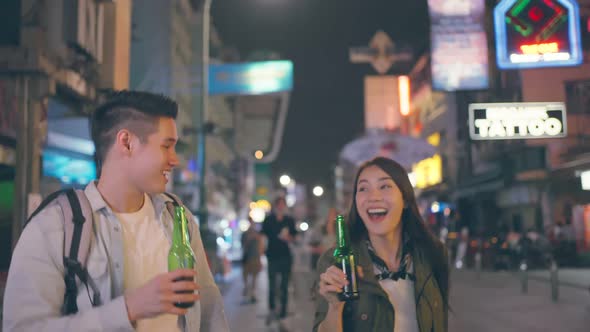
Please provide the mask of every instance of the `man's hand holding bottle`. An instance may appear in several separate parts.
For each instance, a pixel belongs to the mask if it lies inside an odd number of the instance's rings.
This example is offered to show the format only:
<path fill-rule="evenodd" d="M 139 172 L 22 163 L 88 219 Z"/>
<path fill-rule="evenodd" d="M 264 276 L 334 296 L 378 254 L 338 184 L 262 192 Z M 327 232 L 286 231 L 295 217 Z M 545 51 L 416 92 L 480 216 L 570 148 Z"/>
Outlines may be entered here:
<path fill-rule="evenodd" d="M 125 301 L 127 308 L 129 320 L 133 323 L 140 319 L 155 317 L 162 314 L 183 315 L 187 313 L 188 308 L 179 308 L 174 303 L 194 302 L 199 300 L 199 296 L 195 291 L 199 288 L 195 281 L 196 271 L 189 269 L 180 269 L 172 272 L 164 273 L 157 276 L 141 287 L 130 291 L 125 294 Z"/>

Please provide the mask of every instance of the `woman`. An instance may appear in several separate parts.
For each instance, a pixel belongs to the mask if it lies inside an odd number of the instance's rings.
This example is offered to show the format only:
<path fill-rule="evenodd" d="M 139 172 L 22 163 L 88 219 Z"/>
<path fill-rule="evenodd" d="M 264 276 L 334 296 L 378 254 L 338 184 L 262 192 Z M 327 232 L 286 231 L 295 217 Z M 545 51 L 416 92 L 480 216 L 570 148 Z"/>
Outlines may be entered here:
<path fill-rule="evenodd" d="M 418 211 L 412 187 L 404 168 L 394 161 L 383 157 L 378 157 L 362 165 L 355 178 L 354 197 L 348 218 L 352 247 L 357 259 L 360 298 L 350 303 L 339 302 L 337 295 L 346 283 L 345 274 L 333 264 L 332 249 L 323 254 L 318 264 L 319 290 L 314 327 L 314 331 L 354 331 L 435 332 L 447 331 L 448 303 L 448 278 L 449 270 L 445 251 L 442 245 L 426 227 Z"/>
<path fill-rule="evenodd" d="M 314 228 L 309 236 L 311 237 L 309 242 L 311 249 L 311 269 L 315 270 L 320 256 L 327 250 L 335 245 L 335 221 L 337 214 L 336 208 L 329 208 L 325 222 L 325 223 L 319 225 Z"/>
<path fill-rule="evenodd" d="M 257 276 L 262 267 L 261 261 L 261 257 L 264 251 L 264 245 L 262 237 L 259 232 L 255 229 L 255 225 L 251 217 L 247 217 L 250 225 L 247 231 L 242 234 L 241 243 L 242 243 L 243 255 L 242 261 L 243 267 L 242 271 L 244 287 L 243 294 L 245 298 L 245 303 L 255 303 L 257 299 L 255 294 L 256 290 Z"/>

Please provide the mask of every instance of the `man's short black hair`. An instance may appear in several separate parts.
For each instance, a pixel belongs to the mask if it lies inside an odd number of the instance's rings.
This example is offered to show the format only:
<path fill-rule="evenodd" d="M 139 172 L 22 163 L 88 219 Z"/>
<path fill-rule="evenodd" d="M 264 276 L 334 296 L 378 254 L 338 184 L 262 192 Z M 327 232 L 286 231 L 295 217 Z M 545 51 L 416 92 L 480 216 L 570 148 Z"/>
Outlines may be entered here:
<path fill-rule="evenodd" d="M 91 134 L 95 147 L 95 157 L 99 174 L 103 162 L 107 153 L 114 143 L 116 137 L 116 133 L 122 129 L 127 128 L 136 135 L 145 143 L 149 135 L 157 130 L 156 126 L 160 117 L 166 117 L 176 119 L 178 111 L 178 106 L 176 102 L 165 96 L 148 92 L 132 91 L 119 91 L 113 93 L 108 96 L 106 101 L 96 108 L 91 117 L 90 122 Z"/>

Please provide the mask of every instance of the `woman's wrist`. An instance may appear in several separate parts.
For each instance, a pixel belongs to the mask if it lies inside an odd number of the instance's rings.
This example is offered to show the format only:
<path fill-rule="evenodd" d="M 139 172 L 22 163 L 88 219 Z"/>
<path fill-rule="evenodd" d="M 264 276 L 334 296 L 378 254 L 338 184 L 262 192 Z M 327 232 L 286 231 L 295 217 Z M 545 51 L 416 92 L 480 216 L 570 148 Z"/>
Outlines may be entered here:
<path fill-rule="evenodd" d="M 329 302 L 328 305 L 328 310 L 331 311 L 341 312 L 343 308 L 345 303 L 340 301 L 336 301 L 338 302 Z"/>

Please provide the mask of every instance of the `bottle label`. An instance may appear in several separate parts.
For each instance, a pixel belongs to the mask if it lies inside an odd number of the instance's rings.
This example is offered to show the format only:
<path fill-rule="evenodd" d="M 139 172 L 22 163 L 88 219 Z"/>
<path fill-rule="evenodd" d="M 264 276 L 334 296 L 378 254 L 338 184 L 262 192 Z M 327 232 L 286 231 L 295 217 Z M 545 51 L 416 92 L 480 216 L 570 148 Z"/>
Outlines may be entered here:
<path fill-rule="evenodd" d="M 349 256 L 342 257 L 340 261 L 340 267 L 345 274 L 348 281 L 348 284 L 344 286 L 343 291 L 340 295 L 340 299 L 344 301 L 353 300 L 358 298 L 357 278 L 356 273 L 356 267 L 355 260 L 353 255 L 347 255 Z"/>

